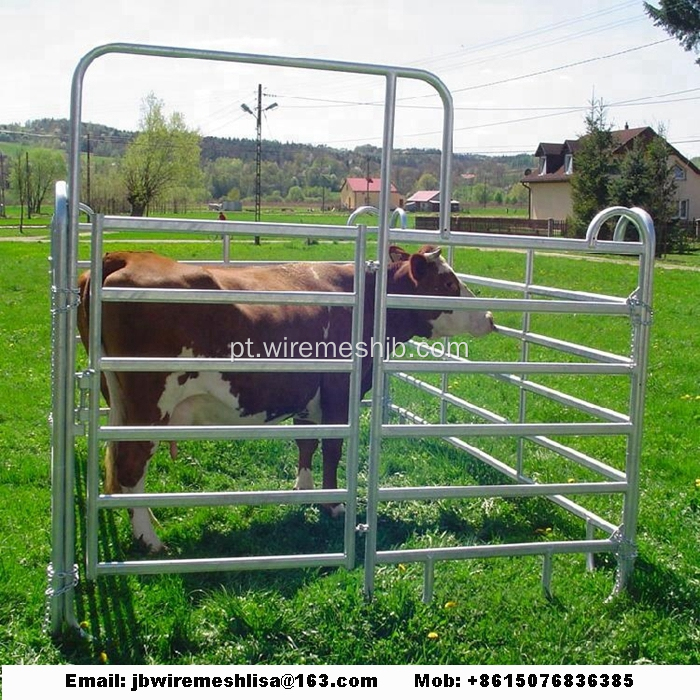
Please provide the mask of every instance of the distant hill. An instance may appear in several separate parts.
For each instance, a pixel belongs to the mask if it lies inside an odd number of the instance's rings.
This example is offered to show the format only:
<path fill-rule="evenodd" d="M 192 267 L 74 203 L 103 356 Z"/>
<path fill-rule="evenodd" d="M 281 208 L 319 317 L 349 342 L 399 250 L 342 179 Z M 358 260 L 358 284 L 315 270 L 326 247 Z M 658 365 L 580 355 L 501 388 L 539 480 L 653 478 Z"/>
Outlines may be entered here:
<path fill-rule="evenodd" d="M 262 148 L 263 161 L 289 173 L 301 181 L 319 185 L 325 177 L 327 188 L 338 191 L 345 177 L 352 176 L 378 175 L 381 158 L 381 149 L 369 145 L 359 146 L 352 150 L 274 141 L 263 141 Z M 526 168 L 534 166 L 534 158 L 528 154 L 509 156 L 487 156 L 476 154 L 453 154 L 453 172 L 457 183 L 462 175 L 474 176 L 461 181 L 471 183 L 484 183 L 493 188 L 507 188 L 517 182 Z M 40 146 L 67 150 L 69 138 L 69 120 L 44 118 L 20 124 L 0 125 L 0 152 L 4 143 L 32 147 Z M 393 179 L 399 191 L 408 194 L 424 174 L 439 178 L 440 152 L 433 149 L 402 149 L 396 151 L 393 158 Z M 86 152 L 89 148 L 92 155 L 119 159 L 136 133 L 99 124 L 85 123 L 81 151 Z M 256 145 L 253 139 L 223 138 L 206 136 L 201 139 L 202 166 L 206 171 L 217 159 L 226 158 L 250 162 L 255 160 Z"/>

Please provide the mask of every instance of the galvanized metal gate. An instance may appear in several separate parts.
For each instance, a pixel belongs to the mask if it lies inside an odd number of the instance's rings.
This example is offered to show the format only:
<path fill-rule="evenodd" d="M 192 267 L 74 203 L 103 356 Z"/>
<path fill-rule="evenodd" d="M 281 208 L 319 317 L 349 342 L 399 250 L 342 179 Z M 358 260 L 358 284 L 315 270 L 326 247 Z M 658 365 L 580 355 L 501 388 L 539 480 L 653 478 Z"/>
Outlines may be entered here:
<path fill-rule="evenodd" d="M 613 207 L 598 214 L 589 226 L 585 240 L 443 232 L 436 238 L 453 252 L 457 247 L 524 251 L 525 269 L 523 282 L 460 274 L 464 282 L 511 293 L 511 298 L 456 299 L 449 308 L 490 309 L 498 320 L 498 312 L 518 312 L 522 319 L 519 327 L 497 326 L 498 333 L 513 340 L 520 356 L 516 361 L 475 361 L 446 352 L 433 350 L 431 359 L 376 359 L 370 449 L 365 584 L 367 591 L 373 591 L 376 566 L 418 561 L 424 564 L 424 600 L 432 597 L 435 564 L 440 561 L 484 557 L 532 555 L 543 556 L 543 587 L 549 592 L 554 554 L 585 553 L 591 568 L 594 553 L 611 552 L 619 559 L 614 593 L 623 588 L 631 572 L 636 551 L 639 476 L 651 306 L 655 241 L 653 222 L 644 210 Z M 544 496 L 585 523 L 585 538 L 555 542 L 551 539 L 507 544 L 475 544 L 452 547 L 377 551 L 378 510 L 383 502 L 422 499 L 516 498 Z M 456 485 L 401 487 L 381 486 L 381 439 L 438 437 L 509 478 L 514 484 Z M 613 254 L 632 256 L 638 267 L 637 285 L 624 297 L 535 284 L 535 254 L 565 253 L 586 255 Z M 531 321 L 542 314 L 625 318 L 630 332 L 629 354 L 623 355 L 531 331 Z M 548 376 L 618 376 L 626 378 L 627 411 L 621 412 L 548 385 Z M 466 399 L 450 391 L 450 377 L 472 375 L 518 388 L 516 419 L 508 419 L 474 397 Z M 529 443 L 582 468 L 585 476 L 563 482 L 542 483 L 524 452 Z M 626 442 L 623 464 L 614 466 L 561 442 L 561 436 L 621 436 Z M 435 423 L 391 400 L 386 376 L 408 384 L 439 402 L 441 419 Z M 591 494 L 622 495 L 624 505 L 614 523 L 576 502 L 576 497 Z M 469 442 L 487 436 L 503 439 L 517 437 L 517 448 L 512 463 Z M 583 419 L 537 420 L 528 405 L 534 396 L 547 401 L 557 410 L 572 409 Z M 431 308 L 433 300 L 389 295 L 386 308 Z M 425 231 L 390 232 L 392 242 L 428 241 Z M 538 347 L 557 352 L 559 360 L 532 361 L 529 354 Z M 440 386 L 415 376 L 416 371 L 441 376 Z M 615 223 L 612 240 L 601 240 L 602 227 Z M 447 407 L 459 409 L 460 419 L 447 420 Z M 429 346 L 413 342 L 426 356 L 431 354 Z M 628 242 L 626 233 L 630 223 L 637 233 Z"/>
<path fill-rule="evenodd" d="M 58 183 L 52 237 L 52 559 L 49 569 L 47 621 L 54 634 L 67 625 L 76 625 L 73 600 L 77 576 L 75 509 L 75 440 L 87 434 L 86 535 L 83 545 L 87 577 L 115 574 L 206 571 L 313 566 L 354 566 L 356 529 L 365 535 L 365 589 L 371 595 L 377 564 L 418 560 L 425 564 L 425 599 L 432 595 L 434 563 L 446 559 L 534 554 L 545 556 L 544 582 L 547 588 L 553 555 L 562 552 L 614 552 L 620 560 L 617 588 L 623 586 L 633 564 L 638 498 L 638 481 L 654 248 L 653 224 L 643 211 L 618 208 L 604 212 L 593 221 L 586 240 L 540 239 L 450 232 L 448 210 L 440 213 L 440 231 L 391 230 L 390 184 L 397 79 L 421 80 L 436 90 L 444 106 L 440 195 L 449 202 L 452 142 L 452 97 L 439 79 L 424 71 L 395 67 L 112 43 L 95 49 L 80 61 L 72 81 L 69 186 Z M 89 229 L 93 279 L 100 278 L 103 234 L 109 230 L 205 233 L 222 238 L 222 262 L 230 263 L 230 238 L 245 234 L 354 241 L 356 278 L 353 292 L 332 298 L 311 293 L 285 294 L 284 303 L 342 305 L 353 307 L 353 343 L 361 337 L 365 262 L 368 258 L 365 226 L 287 226 L 216 221 L 177 221 L 96 215 L 79 202 L 82 89 L 85 71 L 97 57 L 112 53 L 249 63 L 380 76 L 386 81 L 379 217 L 377 232 L 374 338 L 386 337 L 386 308 L 435 308 L 435 299 L 387 296 L 386 279 L 390 243 L 438 243 L 452 259 L 455 248 L 505 248 L 525 250 L 528 262 L 523 283 L 463 276 L 465 281 L 517 293 L 522 297 L 440 300 L 440 307 L 521 312 L 522 328 L 498 328 L 522 348 L 518 362 L 475 362 L 447 355 L 438 361 L 374 358 L 371 408 L 366 519 L 357 525 L 357 474 L 360 408 L 359 359 L 325 361 L 325 370 L 352 374 L 348 425 L 231 427 L 226 426 L 137 428 L 104 426 L 99 402 L 101 373 L 110 370 L 200 371 L 230 369 L 230 363 L 215 358 L 102 358 L 100 347 L 101 305 L 115 301 L 191 303 L 280 302 L 275 293 L 193 292 L 175 297 L 170 290 L 107 290 L 91 284 L 91 350 L 87 367 L 76 366 L 76 322 L 79 230 Z M 337 491 L 194 493 L 107 496 L 99 493 L 99 447 L 104 440 L 143 440 L 146 434 L 153 439 L 225 439 L 339 437 L 347 439 L 347 486 Z M 343 551 L 324 555 L 299 553 L 290 556 L 146 561 L 99 561 L 97 525 L 100 510 L 137 506 L 208 506 L 247 503 L 319 503 L 340 501 L 346 504 Z M 545 496 L 587 522 L 587 538 L 580 541 L 377 551 L 378 511 L 387 500 L 529 496 Z M 514 485 L 389 488 L 381 485 L 381 439 L 440 437 L 513 479 Z M 639 285 L 626 299 L 544 287 L 533 283 L 534 251 L 626 254 L 639 258 Z M 530 316 L 541 313 L 624 314 L 631 322 L 632 342 L 628 358 L 529 332 Z M 540 445 L 590 470 L 601 482 L 534 484 L 520 448 L 513 466 L 466 442 L 468 437 L 485 435 L 511 436 Z M 622 374 L 630 379 L 629 411 L 627 416 L 544 386 L 529 376 L 555 374 Z M 477 373 L 520 388 L 519 420 L 512 421 L 451 393 L 448 379 L 456 373 Z M 613 435 L 627 437 L 626 468 L 618 470 L 554 440 L 557 435 Z M 438 398 L 442 406 L 440 423 L 430 425 L 423 417 L 392 401 L 389 380 L 394 377 Z M 583 411 L 598 420 L 574 423 L 527 423 L 527 396 L 534 394 Z M 590 493 L 625 494 L 621 522 L 611 523 L 575 503 L 574 495 Z M 318 371 L 318 361 L 284 360 L 245 360 L 247 371 Z M 534 346 L 554 348 L 587 362 L 529 362 L 529 349 Z M 448 404 L 478 417 L 479 422 L 446 423 Z M 619 220 L 613 242 L 598 240 L 601 224 L 613 217 Z M 415 372 L 440 372 L 440 388 L 411 375 Z M 624 242 L 625 229 L 630 221 L 639 233 L 638 241 Z M 79 224 L 80 212 L 89 213 L 91 224 Z M 594 530 L 605 532 L 607 538 L 594 539 Z M 389 415 L 398 415 L 405 424 L 391 422 Z"/>

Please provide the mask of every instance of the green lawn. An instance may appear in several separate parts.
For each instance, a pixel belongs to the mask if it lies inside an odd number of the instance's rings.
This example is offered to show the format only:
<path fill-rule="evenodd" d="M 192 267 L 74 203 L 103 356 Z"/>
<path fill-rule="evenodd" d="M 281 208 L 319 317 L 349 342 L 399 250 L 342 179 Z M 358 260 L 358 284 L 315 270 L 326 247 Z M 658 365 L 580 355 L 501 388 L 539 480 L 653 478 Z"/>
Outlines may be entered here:
<path fill-rule="evenodd" d="M 350 571 L 332 569 L 105 578 L 79 584 L 76 607 L 93 639 L 69 635 L 53 642 L 42 629 L 46 567 L 50 557 L 49 391 L 50 332 L 47 245 L 0 243 L 2 361 L 0 372 L 0 530 L 0 659 L 5 663 L 159 663 L 483 664 L 637 663 L 690 664 L 700 663 L 700 456 L 697 436 L 700 422 L 700 355 L 697 343 L 700 321 L 693 301 L 700 291 L 700 272 L 657 269 L 642 474 L 638 559 L 629 591 L 607 604 L 615 573 L 614 561 L 600 556 L 598 570 L 587 574 L 582 556 L 555 557 L 552 601 L 542 595 L 540 558 L 488 559 L 437 565 L 434 602 L 421 603 L 422 568 L 417 565 L 381 567 L 373 601 L 363 599 L 363 567 Z M 186 556 L 336 550 L 342 537 L 342 525 L 311 507 L 239 507 L 195 512 L 160 510 L 163 537 L 174 554 Z M 383 506 L 380 516 L 383 548 L 579 536 L 580 525 L 540 499 L 468 501 Z M 149 485 L 153 490 L 287 489 L 294 483 L 295 449 L 290 443 L 243 441 L 235 444 L 185 443 L 174 461 L 163 447 L 155 457 Z M 456 455 L 442 443 L 387 441 L 382 450 L 383 484 L 479 482 L 491 477 L 475 461 Z M 634 287 L 635 271 L 628 265 L 553 257 L 537 257 L 537 282 L 625 295 Z M 565 337 L 624 353 L 630 336 L 618 323 L 549 317 L 537 330 L 555 330 Z M 344 244 L 269 244 L 237 244 L 239 257 L 347 259 L 352 249 Z M 523 255 L 465 250 L 457 255 L 458 269 L 482 275 L 522 279 Z M 101 547 L 134 557 L 126 515 L 114 512 L 101 520 Z M 512 411 L 512 394 L 494 383 L 465 381 L 457 389 L 501 412 Z M 617 380 L 576 385 L 582 395 L 624 411 L 626 400 Z M 514 349 L 500 337 L 490 336 L 470 344 L 472 359 L 502 358 Z M 174 257 L 203 259 L 217 254 L 214 245 L 180 244 L 163 247 Z M 585 447 L 614 461 L 620 458 L 620 444 L 589 439 Z M 531 454 L 545 477 L 561 467 L 538 453 Z M 512 444 L 495 447 L 509 453 Z M 360 560 L 364 542 L 358 537 Z"/>

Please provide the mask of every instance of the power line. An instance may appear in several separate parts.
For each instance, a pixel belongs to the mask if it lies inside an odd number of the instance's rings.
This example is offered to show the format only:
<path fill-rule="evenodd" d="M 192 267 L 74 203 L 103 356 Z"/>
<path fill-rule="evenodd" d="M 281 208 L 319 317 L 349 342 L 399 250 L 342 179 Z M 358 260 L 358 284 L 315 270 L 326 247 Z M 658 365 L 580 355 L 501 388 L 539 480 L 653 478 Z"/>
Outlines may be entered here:
<path fill-rule="evenodd" d="M 671 41 L 671 38 L 667 38 L 600 56 L 596 56 L 546 69 L 486 83 L 456 89 L 451 91 L 453 94 L 482 88 L 495 86 L 528 78 L 536 77 L 554 72 L 611 58 L 627 54 Z"/>

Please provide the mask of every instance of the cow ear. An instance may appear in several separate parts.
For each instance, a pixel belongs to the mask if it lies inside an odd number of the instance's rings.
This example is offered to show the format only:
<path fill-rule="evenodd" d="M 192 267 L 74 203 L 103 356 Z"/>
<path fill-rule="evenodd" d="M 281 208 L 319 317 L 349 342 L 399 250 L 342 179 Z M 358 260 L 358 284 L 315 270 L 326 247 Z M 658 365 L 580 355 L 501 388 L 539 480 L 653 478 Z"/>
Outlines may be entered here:
<path fill-rule="evenodd" d="M 433 246 L 426 245 L 421 248 L 418 252 L 424 255 L 427 261 L 431 263 L 438 262 L 441 256 L 441 248 Z"/>
<path fill-rule="evenodd" d="M 420 253 L 417 253 L 410 256 L 409 260 L 410 268 L 410 276 L 415 282 L 419 282 L 424 277 L 427 272 L 429 263 L 426 259 L 426 256 Z"/>
<path fill-rule="evenodd" d="M 407 260 L 410 258 L 410 254 L 398 246 L 392 245 L 389 250 L 389 254 L 391 262 L 402 262 Z"/>

